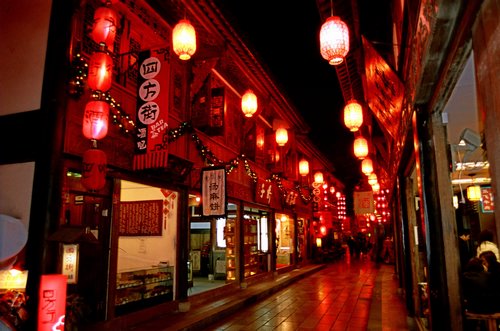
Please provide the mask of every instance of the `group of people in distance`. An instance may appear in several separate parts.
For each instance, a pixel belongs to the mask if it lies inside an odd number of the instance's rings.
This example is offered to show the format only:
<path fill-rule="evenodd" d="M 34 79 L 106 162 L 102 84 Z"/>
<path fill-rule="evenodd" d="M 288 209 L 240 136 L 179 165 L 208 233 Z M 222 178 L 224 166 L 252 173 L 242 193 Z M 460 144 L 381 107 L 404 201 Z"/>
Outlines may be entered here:
<path fill-rule="evenodd" d="M 493 241 L 493 233 L 488 230 L 483 230 L 479 236 L 479 243 L 473 257 L 469 259 L 463 268 L 463 292 L 465 300 L 465 307 L 467 311 L 477 313 L 488 314 L 500 311 L 500 259 L 498 246 Z"/>

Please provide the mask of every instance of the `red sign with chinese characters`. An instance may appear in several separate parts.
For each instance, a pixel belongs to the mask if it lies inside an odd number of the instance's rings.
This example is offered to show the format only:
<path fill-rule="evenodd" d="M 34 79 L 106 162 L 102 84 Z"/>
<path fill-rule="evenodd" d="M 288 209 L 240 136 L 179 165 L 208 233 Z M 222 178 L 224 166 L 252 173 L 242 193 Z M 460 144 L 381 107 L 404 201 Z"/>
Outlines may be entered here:
<path fill-rule="evenodd" d="M 67 276 L 60 274 L 53 274 L 51 275 L 42 275 L 41 277 L 39 294 L 38 315 L 38 331 L 50 331 L 57 330 L 61 331 L 65 330 L 64 325 L 66 302 L 66 296 Z"/>
<path fill-rule="evenodd" d="M 277 194 L 275 186 L 273 185 L 272 181 L 268 181 L 258 178 L 257 181 L 255 195 L 255 202 L 267 205 L 271 205 L 274 199 L 274 196 Z"/>
<path fill-rule="evenodd" d="M 491 187 L 481 187 L 481 191 L 482 211 L 485 213 L 490 213 L 494 212 L 494 198 L 493 196 Z"/>

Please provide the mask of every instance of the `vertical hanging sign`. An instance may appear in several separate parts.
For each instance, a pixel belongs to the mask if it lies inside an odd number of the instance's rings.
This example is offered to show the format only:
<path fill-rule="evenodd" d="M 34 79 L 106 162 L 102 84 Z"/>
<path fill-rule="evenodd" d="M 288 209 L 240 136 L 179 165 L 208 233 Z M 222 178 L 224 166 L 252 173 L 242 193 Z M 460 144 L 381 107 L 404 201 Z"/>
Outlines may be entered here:
<path fill-rule="evenodd" d="M 170 52 L 169 48 L 161 48 L 152 50 L 145 51 L 139 54 L 139 72 L 138 83 L 136 120 L 137 126 L 137 132 L 135 153 L 133 163 L 133 170 L 139 170 L 149 168 L 161 168 L 167 166 L 168 158 L 168 116 L 169 90 L 170 64 Z"/>
<path fill-rule="evenodd" d="M 202 170 L 202 194 L 203 216 L 222 216 L 226 214 L 226 174 L 224 168 L 208 168 Z"/>
<path fill-rule="evenodd" d="M 66 296 L 67 276 L 60 274 L 54 274 L 50 275 L 41 275 L 39 294 L 38 315 L 38 326 L 37 330 L 41 331 L 64 330 L 64 325 L 66 301 Z"/>

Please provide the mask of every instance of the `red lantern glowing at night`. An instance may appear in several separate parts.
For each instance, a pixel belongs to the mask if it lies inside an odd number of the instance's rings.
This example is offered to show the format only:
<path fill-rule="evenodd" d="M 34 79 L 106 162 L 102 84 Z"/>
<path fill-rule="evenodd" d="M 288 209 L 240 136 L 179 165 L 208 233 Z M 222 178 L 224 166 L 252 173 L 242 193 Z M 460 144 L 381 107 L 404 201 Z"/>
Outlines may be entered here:
<path fill-rule="evenodd" d="M 84 136 L 88 139 L 97 140 L 104 138 L 107 134 L 108 130 L 109 112 L 109 106 L 107 102 L 101 101 L 91 101 L 86 104 L 83 120 L 82 131 Z"/>
<path fill-rule="evenodd" d="M 97 191 L 105 187 L 106 180 L 106 176 L 107 158 L 105 153 L 101 150 L 94 148 L 84 151 L 83 158 L 83 164 L 82 177 L 81 182 L 84 187 L 90 191 Z"/>
<path fill-rule="evenodd" d="M 244 112 L 245 117 L 252 117 L 256 112 L 258 108 L 257 96 L 254 94 L 252 90 L 247 90 L 243 96 L 242 95 L 241 103 L 241 107 L 243 114 Z"/>
<path fill-rule="evenodd" d="M 368 147 L 367 140 L 359 135 L 354 141 L 354 152 L 355 156 L 359 159 L 364 159 L 368 154 Z"/>
<path fill-rule="evenodd" d="M 330 65 L 338 65 L 342 63 L 349 50 L 349 31 L 347 26 L 338 16 L 330 16 L 321 27 L 320 34 L 320 50 L 322 57 L 328 61 Z"/>
<path fill-rule="evenodd" d="M 104 52 L 99 51 L 92 54 L 89 62 L 88 77 L 88 84 L 91 89 L 97 91 L 106 92 L 111 88 L 112 80 L 113 63 L 112 59 L 108 54 Z"/>
<path fill-rule="evenodd" d="M 181 60 L 189 60 L 196 51 L 196 32 L 192 24 L 187 19 L 182 19 L 174 28 L 172 32 L 172 40 L 173 48 L 174 52 L 178 55 Z"/>
<path fill-rule="evenodd" d="M 101 7 L 96 10 L 94 14 L 93 25 L 91 34 L 91 38 L 98 44 L 102 43 L 106 45 L 109 50 L 112 51 L 116 33 L 118 23 L 117 16 L 115 11 L 108 7 Z"/>
<path fill-rule="evenodd" d="M 362 172 L 366 175 L 368 176 L 369 175 L 372 173 L 373 173 L 373 163 L 371 159 L 367 157 L 362 162 Z"/>
<path fill-rule="evenodd" d="M 276 131 L 276 143 L 280 146 L 284 146 L 288 141 L 288 133 L 286 129 L 284 128 L 278 128 Z"/>
<path fill-rule="evenodd" d="M 350 100 L 344 108 L 344 123 L 349 130 L 353 132 L 358 131 L 361 126 L 363 122 L 363 113 L 362 106 L 358 102 L 354 100 Z"/>
<path fill-rule="evenodd" d="M 299 163 L 299 174 L 302 176 L 307 176 L 309 173 L 309 162 L 305 159 L 301 159 Z"/>

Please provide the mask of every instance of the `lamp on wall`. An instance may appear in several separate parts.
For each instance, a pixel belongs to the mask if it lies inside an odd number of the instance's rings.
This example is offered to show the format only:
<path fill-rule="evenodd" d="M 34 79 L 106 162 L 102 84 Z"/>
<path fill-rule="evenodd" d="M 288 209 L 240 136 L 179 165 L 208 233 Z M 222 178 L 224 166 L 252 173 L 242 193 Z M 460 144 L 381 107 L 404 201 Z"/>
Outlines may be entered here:
<path fill-rule="evenodd" d="M 276 130 L 276 143 L 280 146 L 284 146 L 288 141 L 288 133 L 286 129 L 282 127 L 281 127 Z"/>
<path fill-rule="evenodd" d="M 323 175 L 322 172 L 318 171 L 314 174 L 314 182 L 317 183 L 323 183 L 324 181 Z"/>
<path fill-rule="evenodd" d="M 197 46 L 196 43 L 196 32 L 193 25 L 186 19 L 181 19 L 174 28 L 172 32 L 172 43 L 174 52 L 178 55 L 181 60 L 189 60 L 193 56 L 196 51 Z"/>
<path fill-rule="evenodd" d="M 246 91 L 242 97 L 241 102 L 241 107 L 242 111 L 246 118 L 247 117 L 252 117 L 256 112 L 258 108 L 257 96 L 254 93 L 251 89 L 250 89 Z"/>
<path fill-rule="evenodd" d="M 305 159 L 301 159 L 299 162 L 299 174 L 302 176 L 307 176 L 309 173 L 309 162 Z"/>

